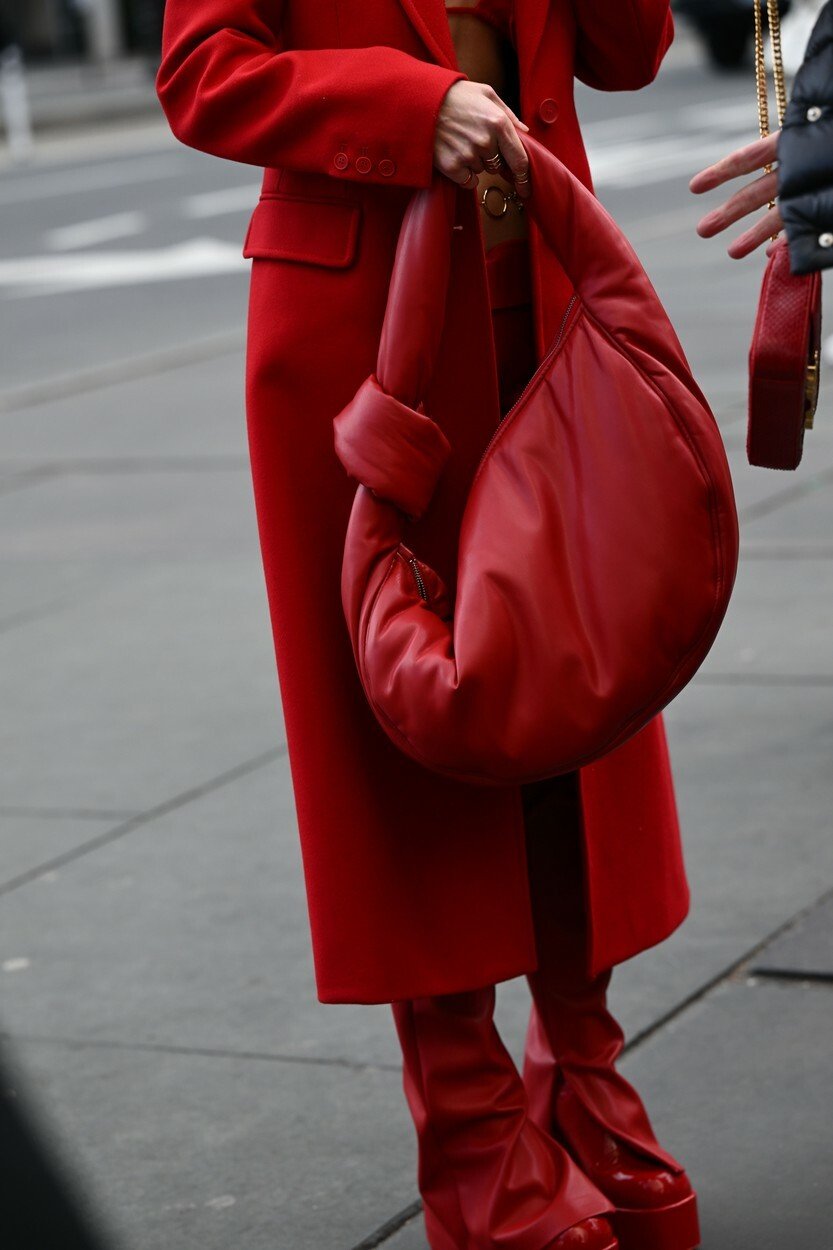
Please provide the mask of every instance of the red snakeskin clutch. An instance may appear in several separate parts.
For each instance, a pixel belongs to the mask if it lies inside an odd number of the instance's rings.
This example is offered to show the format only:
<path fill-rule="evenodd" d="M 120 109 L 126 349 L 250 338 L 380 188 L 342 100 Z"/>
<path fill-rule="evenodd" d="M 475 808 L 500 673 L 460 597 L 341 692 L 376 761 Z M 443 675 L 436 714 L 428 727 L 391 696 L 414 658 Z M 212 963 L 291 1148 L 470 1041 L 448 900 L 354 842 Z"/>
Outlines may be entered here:
<path fill-rule="evenodd" d="M 821 276 L 818 272 L 799 276 L 791 274 L 786 239 L 781 239 L 774 248 L 766 267 L 749 357 L 749 393 L 747 454 L 750 465 L 786 470 L 795 469 L 801 461 L 805 429 L 811 428 L 818 398 L 819 361 L 821 328 Z"/>

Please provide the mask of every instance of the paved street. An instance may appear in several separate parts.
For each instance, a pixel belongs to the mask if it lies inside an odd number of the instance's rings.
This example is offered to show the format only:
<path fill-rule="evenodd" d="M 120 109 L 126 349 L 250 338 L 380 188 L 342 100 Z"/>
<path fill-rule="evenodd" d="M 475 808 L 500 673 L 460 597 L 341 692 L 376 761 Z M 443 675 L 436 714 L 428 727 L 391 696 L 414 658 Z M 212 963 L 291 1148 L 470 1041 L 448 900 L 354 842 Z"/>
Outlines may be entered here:
<path fill-rule="evenodd" d="M 401 1090 L 399 1055 L 388 1007 L 322 1006 L 315 998 L 299 851 L 247 459 L 243 402 L 243 354 L 248 266 L 240 251 L 261 171 L 189 151 L 170 138 L 163 121 L 145 118 L 44 137 L 31 167 L 0 164 L 0 571 L 0 759 L 0 1027 L 25 1091 L 113 1239 L 126 1250 L 425 1250 L 415 1183 L 415 1138 Z M 599 194 L 631 236 L 668 308 L 727 439 L 742 519 L 742 567 L 726 625 L 704 668 L 667 714 L 693 893 L 693 914 L 673 939 L 618 971 L 613 999 L 631 1040 L 625 1071 L 642 1089 L 662 1138 L 688 1165 L 701 1195 L 705 1250 L 772 1250 L 832 1244 L 833 844 L 833 369 L 823 376 L 820 411 L 797 474 L 751 470 L 745 463 L 745 369 L 762 261 L 735 262 L 693 234 L 702 205 L 687 193 L 688 175 L 756 131 L 752 75 L 714 77 L 683 38 L 656 85 L 637 95 L 579 94 Z M 522 979 L 499 987 L 499 1025 L 519 1058 L 529 999 Z"/>

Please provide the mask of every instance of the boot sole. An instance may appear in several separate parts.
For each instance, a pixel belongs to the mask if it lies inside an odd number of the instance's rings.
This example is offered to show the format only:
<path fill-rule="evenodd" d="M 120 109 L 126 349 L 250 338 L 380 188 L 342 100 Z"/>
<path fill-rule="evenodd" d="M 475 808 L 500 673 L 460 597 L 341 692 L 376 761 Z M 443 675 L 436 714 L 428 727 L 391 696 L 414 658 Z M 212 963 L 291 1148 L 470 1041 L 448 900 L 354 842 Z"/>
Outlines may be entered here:
<path fill-rule="evenodd" d="M 696 1194 L 692 1193 L 680 1202 L 666 1207 L 650 1209 L 634 1209 L 618 1208 L 607 1217 L 615 1229 L 621 1250 L 697 1250 L 700 1245 L 700 1232 Z"/>

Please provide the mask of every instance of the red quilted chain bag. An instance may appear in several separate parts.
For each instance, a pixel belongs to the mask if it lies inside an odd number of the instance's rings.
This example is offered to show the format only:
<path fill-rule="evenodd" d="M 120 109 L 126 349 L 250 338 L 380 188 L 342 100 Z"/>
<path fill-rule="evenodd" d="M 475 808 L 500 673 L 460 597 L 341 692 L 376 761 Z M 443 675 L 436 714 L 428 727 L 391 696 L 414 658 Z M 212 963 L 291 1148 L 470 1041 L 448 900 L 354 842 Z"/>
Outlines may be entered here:
<path fill-rule="evenodd" d="M 441 175 L 411 198 L 399 238 L 376 369 L 335 419 L 336 452 L 359 483 L 346 536 L 342 578 L 342 602 L 361 681 L 380 726 L 403 751 L 432 769 L 478 784 L 519 783 L 572 770 L 607 753 L 641 729 L 691 678 L 708 652 L 724 616 L 736 572 L 738 537 L 734 496 L 721 436 L 666 314 L 630 245 L 597 200 L 538 142 L 525 135 L 533 192 L 524 204 L 574 287 L 563 321 L 531 379 L 490 440 L 469 491 L 459 539 L 457 587 L 453 603 L 437 573 L 403 542 L 407 519 L 425 512 L 449 452 L 448 440 L 422 405 L 442 330 L 455 196 L 461 193 Z"/>
<path fill-rule="evenodd" d="M 805 429 L 811 429 L 818 399 L 821 332 L 821 274 L 792 275 L 786 239 L 781 239 L 772 249 L 765 269 L 749 357 L 749 392 L 747 454 L 750 465 L 787 470 L 797 468 L 802 456 Z M 777 0 L 767 0 L 776 102 L 780 124 L 787 106 L 780 43 L 780 20 Z M 761 137 L 769 134 L 769 115 L 760 2 L 755 2 L 756 79 Z"/>

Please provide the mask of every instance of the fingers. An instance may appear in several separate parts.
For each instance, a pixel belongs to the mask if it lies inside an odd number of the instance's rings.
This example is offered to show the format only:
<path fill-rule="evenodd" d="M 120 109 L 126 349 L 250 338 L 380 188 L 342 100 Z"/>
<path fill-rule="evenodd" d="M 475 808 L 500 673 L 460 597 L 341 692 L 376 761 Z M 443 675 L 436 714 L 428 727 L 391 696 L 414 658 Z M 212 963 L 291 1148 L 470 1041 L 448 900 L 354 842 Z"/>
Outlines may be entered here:
<path fill-rule="evenodd" d="M 529 161 L 526 151 L 511 120 L 507 117 L 505 121 L 501 126 L 497 138 L 500 152 L 515 184 L 518 195 L 522 198 L 526 198 L 530 195 L 531 185 L 528 179 Z M 521 181 L 516 181 L 520 177 Z"/>
<path fill-rule="evenodd" d="M 513 125 L 524 132 L 528 132 L 529 128 L 527 124 L 523 122 L 497 93 L 493 93 L 495 101 L 505 113 Z"/>
<path fill-rule="evenodd" d="M 476 172 L 472 166 L 455 162 L 451 168 L 443 171 L 455 182 L 462 187 L 472 190 L 476 188 L 478 184 L 478 180 Z"/>
<path fill-rule="evenodd" d="M 777 174 L 774 172 L 761 177 L 741 188 L 724 203 L 704 216 L 697 225 L 697 233 L 704 238 L 712 237 L 751 212 L 760 208 L 777 198 Z"/>
<path fill-rule="evenodd" d="M 519 132 L 527 132 L 528 128 L 488 85 L 464 80 L 453 85 L 447 94 L 440 112 L 435 139 L 434 163 L 443 173 L 461 186 L 473 186 L 469 171 L 476 175 L 489 168 L 487 163 L 498 154 L 502 160 L 497 171 L 516 180 L 517 194 L 525 198 L 529 193 L 529 183 L 525 179 L 529 163 Z"/>
<path fill-rule="evenodd" d="M 761 169 L 777 159 L 778 131 L 731 153 L 713 165 L 697 173 L 691 180 L 689 186 L 692 193 L 699 194 L 712 190 L 735 177 Z"/>
<path fill-rule="evenodd" d="M 757 223 L 732 242 L 727 250 L 730 257 L 734 259 L 741 259 L 748 255 L 763 243 L 770 239 L 783 228 L 783 223 L 778 205 L 769 210 Z"/>

